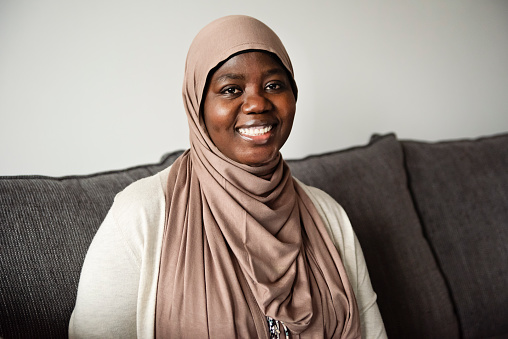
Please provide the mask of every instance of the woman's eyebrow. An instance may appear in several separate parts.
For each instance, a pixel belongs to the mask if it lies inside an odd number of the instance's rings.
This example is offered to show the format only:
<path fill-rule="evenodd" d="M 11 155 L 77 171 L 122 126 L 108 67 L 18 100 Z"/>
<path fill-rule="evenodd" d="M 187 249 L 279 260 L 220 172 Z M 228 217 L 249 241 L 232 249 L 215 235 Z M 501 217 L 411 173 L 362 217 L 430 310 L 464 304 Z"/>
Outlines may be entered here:
<path fill-rule="evenodd" d="M 281 74 L 285 74 L 285 71 L 283 69 L 279 68 L 275 68 L 271 69 L 265 72 L 265 75 L 272 75 Z"/>
<path fill-rule="evenodd" d="M 229 80 L 245 80 L 245 75 L 241 74 L 233 73 L 227 73 L 219 76 L 214 80 L 217 82 L 226 82 Z M 280 68 L 275 68 L 267 70 L 263 73 L 264 75 L 265 76 L 281 74 L 285 74 L 284 70 Z"/>
<path fill-rule="evenodd" d="M 244 80 L 245 78 L 245 76 L 241 74 L 229 73 L 225 74 L 224 74 L 217 77 L 215 81 L 218 82 L 224 82 L 228 80 Z"/>

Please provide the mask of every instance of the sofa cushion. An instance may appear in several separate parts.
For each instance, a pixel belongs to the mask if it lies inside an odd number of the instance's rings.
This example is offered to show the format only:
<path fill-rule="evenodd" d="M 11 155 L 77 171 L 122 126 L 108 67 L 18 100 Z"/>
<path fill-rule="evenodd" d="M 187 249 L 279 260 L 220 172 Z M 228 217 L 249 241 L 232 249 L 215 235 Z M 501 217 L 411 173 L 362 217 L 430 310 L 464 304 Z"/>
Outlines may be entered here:
<path fill-rule="evenodd" d="M 508 337 L 508 134 L 480 139 L 433 143 L 412 142 L 408 141 L 403 143 L 411 187 L 419 214 L 423 222 L 426 236 L 430 239 L 433 249 L 450 288 L 452 297 L 455 302 L 463 336 L 467 338 L 493 337 L 497 336 Z"/>
<path fill-rule="evenodd" d="M 374 139 L 368 146 L 315 156 L 300 160 L 289 162 L 293 175 L 305 183 L 324 190 L 337 200 L 346 210 L 363 249 L 373 286 L 378 296 L 378 305 L 382 314 L 388 336 L 392 338 L 458 338 L 458 325 L 446 285 L 427 242 L 422 233 L 422 229 L 408 189 L 401 146 L 393 134 Z"/>
<path fill-rule="evenodd" d="M 164 157 L 160 163 L 93 175 L 56 178 L 37 176 L 0 177 L 0 337 L 9 338 L 13 337 L 66 338 L 69 319 L 74 306 L 80 272 L 88 246 L 112 203 L 115 194 L 134 181 L 156 173 L 170 165 L 181 152 L 177 152 Z"/>

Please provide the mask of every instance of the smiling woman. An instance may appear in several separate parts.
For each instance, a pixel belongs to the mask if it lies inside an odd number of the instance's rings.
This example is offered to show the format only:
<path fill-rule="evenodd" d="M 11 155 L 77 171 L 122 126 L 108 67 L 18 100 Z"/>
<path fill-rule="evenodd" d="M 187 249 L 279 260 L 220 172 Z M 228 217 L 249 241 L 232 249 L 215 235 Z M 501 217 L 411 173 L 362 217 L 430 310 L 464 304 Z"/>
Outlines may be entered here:
<path fill-rule="evenodd" d="M 152 177 L 136 182 L 120 193 L 94 239 L 84 262 L 75 308 L 69 326 L 70 337 L 207 338 L 382 338 L 386 336 L 361 250 L 345 212 L 331 197 L 294 179 L 279 151 L 290 135 L 296 108 L 297 89 L 290 60 L 282 43 L 272 30 L 256 19 L 244 16 L 230 16 L 216 20 L 204 28 L 193 41 L 187 57 L 183 91 L 184 103 L 189 124 L 191 147 L 169 168 Z"/>
<path fill-rule="evenodd" d="M 274 159 L 290 135 L 296 108 L 296 101 L 288 75 L 283 66 L 275 55 L 257 51 L 250 51 L 233 56 L 229 59 L 215 71 L 210 79 L 206 92 L 203 113 L 205 123 L 209 136 L 221 152 L 232 160 L 252 166 L 264 165 Z"/>

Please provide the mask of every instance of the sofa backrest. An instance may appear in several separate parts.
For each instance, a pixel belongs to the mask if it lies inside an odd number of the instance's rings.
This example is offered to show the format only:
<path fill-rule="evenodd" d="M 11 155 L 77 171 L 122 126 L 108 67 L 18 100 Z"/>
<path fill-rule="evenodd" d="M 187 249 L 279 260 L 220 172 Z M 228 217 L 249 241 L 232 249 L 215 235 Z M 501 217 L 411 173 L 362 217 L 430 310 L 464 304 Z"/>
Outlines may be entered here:
<path fill-rule="evenodd" d="M 508 134 L 476 139 L 435 142 L 397 141 L 394 135 L 373 138 L 369 145 L 312 157 L 291 162 L 292 174 L 308 184 L 321 188 L 335 198 L 346 210 L 362 246 L 374 289 L 378 295 L 378 302 L 389 338 L 508 338 L 508 226 Z"/>
<path fill-rule="evenodd" d="M 508 264 L 508 134 L 479 140 L 432 143 L 398 141 L 394 135 L 375 137 L 365 146 L 288 161 L 293 175 L 308 184 L 321 188 L 342 204 L 349 216 L 361 244 L 389 338 L 407 338 L 508 337 L 508 331 Z M 68 321 L 74 305 L 80 270 L 89 244 L 112 202 L 115 194 L 134 181 L 153 174 L 169 166 L 181 152 L 177 152 L 164 156 L 161 163 L 92 175 L 57 178 L 41 177 L 0 177 L 0 337 L 49 337 L 53 338 L 66 337 Z"/>
<path fill-rule="evenodd" d="M 156 173 L 170 165 L 181 152 L 166 155 L 160 163 L 84 176 L 71 176 L 59 178 L 36 176 L 0 177 L 0 338 L 66 338 L 69 318 L 74 307 L 80 273 L 84 258 L 92 239 L 110 207 L 116 194 L 134 181 Z"/>

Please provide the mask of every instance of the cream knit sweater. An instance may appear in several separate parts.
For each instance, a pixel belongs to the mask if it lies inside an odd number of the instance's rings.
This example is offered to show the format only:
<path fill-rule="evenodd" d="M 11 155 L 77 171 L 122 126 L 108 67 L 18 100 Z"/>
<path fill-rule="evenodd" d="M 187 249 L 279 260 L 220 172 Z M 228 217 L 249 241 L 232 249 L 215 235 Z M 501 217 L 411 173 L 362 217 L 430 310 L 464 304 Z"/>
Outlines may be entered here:
<path fill-rule="evenodd" d="M 114 203 L 94 238 L 87 253 L 81 274 L 76 303 L 69 325 L 69 338 L 154 338 L 155 307 L 158 272 L 164 225 L 165 192 L 169 168 L 153 176 L 136 181 L 116 196 Z M 347 216 L 342 207 L 323 191 L 298 182 L 316 206 L 342 259 L 355 294 L 360 312 L 362 334 L 362 338 L 386 338 L 384 326 L 376 302 L 376 295 L 372 288 L 362 251 Z"/>

